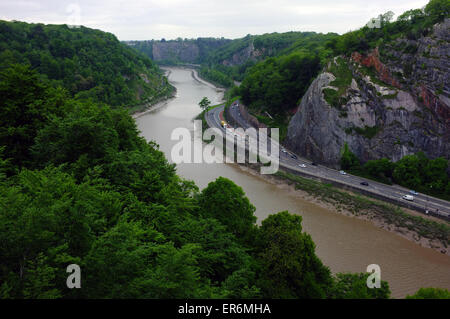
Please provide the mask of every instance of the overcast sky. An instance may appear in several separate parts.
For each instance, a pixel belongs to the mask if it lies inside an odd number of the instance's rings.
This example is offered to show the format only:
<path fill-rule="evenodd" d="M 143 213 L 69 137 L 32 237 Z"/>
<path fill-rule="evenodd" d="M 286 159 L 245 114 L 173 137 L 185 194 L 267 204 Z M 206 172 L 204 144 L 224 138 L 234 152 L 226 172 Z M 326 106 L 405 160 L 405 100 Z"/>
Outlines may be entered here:
<path fill-rule="evenodd" d="M 300 31 L 333 32 L 342 33 L 359 28 L 365 24 L 373 17 L 390 10 L 397 15 L 409 9 L 423 7 L 429 0 L 314 0 L 146 0 L 80 0 L 76 1 L 56 0 L 0 0 L 0 19 L 51 24 L 79 24 L 113 33 L 121 40 L 172 39 L 179 37 L 185 38 L 212 37 L 239 38 L 249 34 L 260 34 L 274 32 Z"/>

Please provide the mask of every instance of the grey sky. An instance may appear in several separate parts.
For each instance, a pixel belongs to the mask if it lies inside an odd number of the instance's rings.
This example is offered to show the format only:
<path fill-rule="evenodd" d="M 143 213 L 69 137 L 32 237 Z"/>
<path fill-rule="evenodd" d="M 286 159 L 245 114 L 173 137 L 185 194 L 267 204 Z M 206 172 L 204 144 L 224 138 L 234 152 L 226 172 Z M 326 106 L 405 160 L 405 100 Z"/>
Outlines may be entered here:
<path fill-rule="evenodd" d="M 0 0 L 0 20 L 16 20 L 28 22 L 40 22 L 48 24 L 62 24 L 80 21 L 82 25 L 113 33 L 121 40 L 170 39 L 179 38 L 213 37 L 239 38 L 249 34 L 260 34 L 274 32 L 299 31 L 333 32 L 342 33 L 361 27 L 371 18 L 390 10 L 398 15 L 409 9 L 423 7 L 429 0 L 376 0 L 370 1 L 360 0 L 238 0 L 117 0 Z"/>

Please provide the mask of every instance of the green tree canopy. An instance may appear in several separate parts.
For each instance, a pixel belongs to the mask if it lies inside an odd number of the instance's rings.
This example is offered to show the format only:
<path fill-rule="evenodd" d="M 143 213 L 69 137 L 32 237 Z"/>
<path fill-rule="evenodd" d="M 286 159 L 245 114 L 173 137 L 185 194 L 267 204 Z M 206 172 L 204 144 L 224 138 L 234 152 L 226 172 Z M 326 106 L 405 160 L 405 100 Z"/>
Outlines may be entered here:
<path fill-rule="evenodd" d="M 435 288 L 420 288 L 415 294 L 406 296 L 406 299 L 450 299 L 450 293 L 447 289 Z"/>
<path fill-rule="evenodd" d="M 274 215 L 271 215 L 263 221 L 258 233 L 259 259 L 261 263 L 261 276 L 259 284 L 266 298 L 325 298 L 332 284 L 331 274 L 329 269 L 325 267 L 315 253 L 315 245 L 309 235 L 302 232 L 301 216 L 292 215 L 285 211 Z"/>

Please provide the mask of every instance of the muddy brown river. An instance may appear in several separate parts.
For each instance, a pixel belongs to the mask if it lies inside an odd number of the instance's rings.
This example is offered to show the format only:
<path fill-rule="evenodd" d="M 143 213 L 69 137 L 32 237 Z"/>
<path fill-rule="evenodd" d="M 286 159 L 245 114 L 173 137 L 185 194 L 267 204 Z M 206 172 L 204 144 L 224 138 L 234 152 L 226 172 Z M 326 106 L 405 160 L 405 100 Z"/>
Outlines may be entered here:
<path fill-rule="evenodd" d="M 381 278 L 389 282 L 393 297 L 402 298 L 417 291 L 420 287 L 437 287 L 450 289 L 450 257 L 428 248 L 424 248 L 400 236 L 378 228 L 370 222 L 342 215 L 332 210 L 326 209 L 306 200 L 286 188 L 269 182 L 261 177 L 247 172 L 234 164 L 179 164 L 177 168 L 178 174 L 186 179 L 194 180 L 201 189 L 221 175 L 232 180 L 241 187 L 256 208 L 256 214 L 259 223 L 270 214 L 286 210 L 303 217 L 303 230 L 310 233 L 316 245 L 317 254 L 333 272 L 365 272 L 368 265 L 377 263 L 381 268 Z M 179 141 L 171 141 L 171 133 L 176 128 L 187 128 L 193 133 L 193 118 L 201 112 L 198 102 L 205 96 L 215 104 L 221 103 L 223 93 L 212 86 L 195 80 L 192 74 L 192 70 L 179 68 L 168 68 L 169 80 L 177 89 L 176 97 L 135 120 L 144 138 L 157 142 L 170 161 L 172 147 Z"/>

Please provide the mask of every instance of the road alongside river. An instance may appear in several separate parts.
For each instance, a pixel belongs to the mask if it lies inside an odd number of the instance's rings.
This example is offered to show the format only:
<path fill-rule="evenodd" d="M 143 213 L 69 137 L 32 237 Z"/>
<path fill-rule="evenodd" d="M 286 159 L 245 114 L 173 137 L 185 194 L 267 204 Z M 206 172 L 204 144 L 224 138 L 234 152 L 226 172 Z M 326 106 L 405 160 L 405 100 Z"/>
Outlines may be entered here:
<path fill-rule="evenodd" d="M 380 264 L 382 279 L 389 282 L 394 297 L 400 298 L 415 292 L 421 287 L 440 287 L 450 289 L 450 257 L 439 253 L 431 249 L 424 248 L 399 236 L 376 227 L 370 222 L 338 214 L 333 210 L 324 208 L 303 198 L 296 193 L 288 190 L 285 186 L 271 183 L 260 177 L 246 171 L 237 164 L 206 164 L 177 164 L 178 174 L 184 178 L 194 180 L 200 188 L 204 188 L 210 182 L 221 176 L 231 179 L 243 189 L 250 200 L 256 207 L 256 215 L 259 223 L 270 214 L 285 210 L 303 216 L 303 230 L 310 233 L 316 245 L 317 254 L 333 272 L 364 272 L 369 264 Z M 206 95 L 214 104 L 218 104 L 222 101 L 223 91 L 194 80 L 191 69 L 170 68 L 169 80 L 177 89 L 176 97 L 166 102 L 160 107 L 137 118 L 136 122 L 143 136 L 148 140 L 155 140 L 170 161 L 172 147 L 179 141 L 171 141 L 171 133 L 176 128 L 187 128 L 193 133 L 193 120 L 201 111 L 197 103 Z"/>

